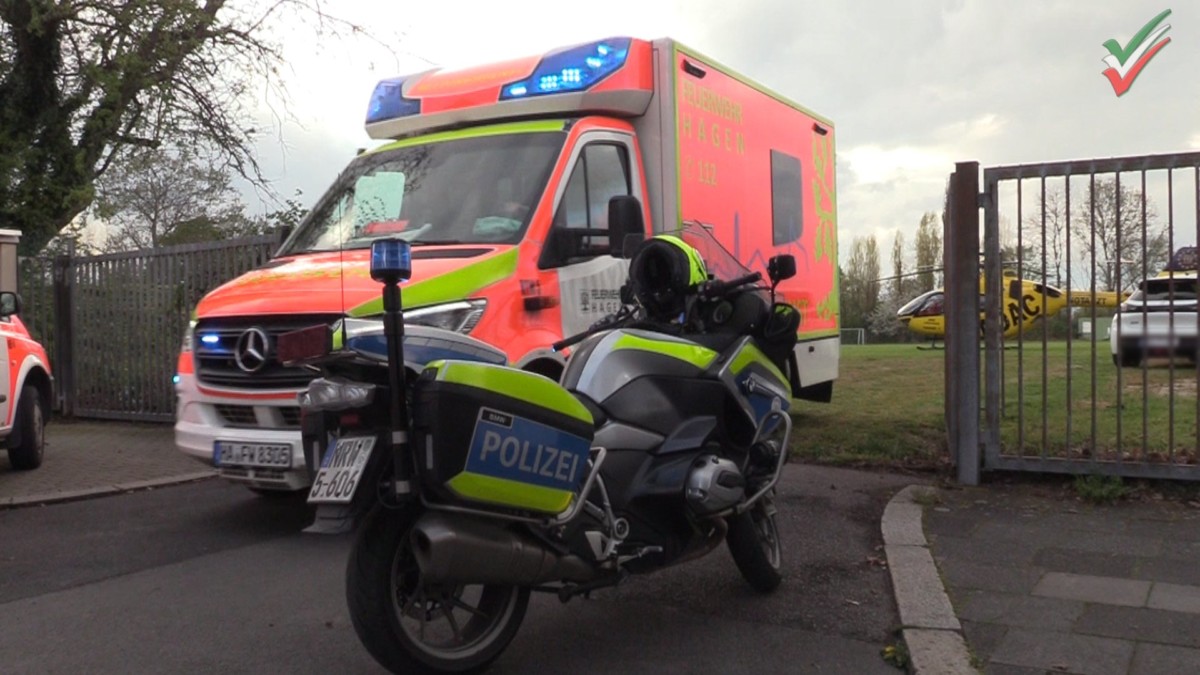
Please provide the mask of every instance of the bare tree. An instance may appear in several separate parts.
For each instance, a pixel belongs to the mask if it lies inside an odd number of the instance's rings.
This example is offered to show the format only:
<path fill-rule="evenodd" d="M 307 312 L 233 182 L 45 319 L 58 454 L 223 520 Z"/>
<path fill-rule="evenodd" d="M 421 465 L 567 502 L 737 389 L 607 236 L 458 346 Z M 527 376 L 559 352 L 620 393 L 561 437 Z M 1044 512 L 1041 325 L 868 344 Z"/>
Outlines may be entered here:
<path fill-rule="evenodd" d="M 242 233 L 250 227 L 243 213 L 244 208 L 228 174 L 216 168 L 202 155 L 187 147 L 140 151 L 114 166 L 96 182 L 97 195 L 93 210 L 98 217 L 107 223 L 109 229 L 108 250 L 123 250 L 153 248 L 161 245 L 213 240 Z"/>
<path fill-rule="evenodd" d="M 1051 188 L 1044 191 L 1034 213 L 1026 215 L 1023 224 L 1023 241 L 1028 248 L 1029 265 L 1044 270 L 1049 283 L 1060 288 L 1071 284 L 1070 272 L 1066 267 L 1067 250 L 1066 245 L 1067 223 L 1067 214 L 1065 194 L 1061 188 Z"/>
<path fill-rule="evenodd" d="M 171 140 L 203 139 L 220 152 L 217 159 L 271 194 L 253 153 L 254 129 L 251 104 L 263 89 L 281 95 L 280 48 L 270 37 L 287 20 L 302 22 L 320 35 L 356 33 L 358 28 L 325 15 L 321 0 L 268 0 L 255 4 L 210 0 L 1 0 L 0 5 L 0 227 L 22 230 L 21 251 L 34 252 L 93 202 L 94 184 L 128 148 L 156 148 Z"/>
<path fill-rule="evenodd" d="M 1167 226 L 1158 222 L 1157 209 L 1141 192 L 1125 185 L 1118 186 L 1116 179 L 1098 179 L 1091 183 L 1080 200 L 1071 224 L 1072 232 L 1083 251 L 1083 263 L 1095 262 L 1097 286 L 1107 290 L 1127 290 L 1133 288 L 1148 274 L 1163 267 L 1169 258 Z"/>

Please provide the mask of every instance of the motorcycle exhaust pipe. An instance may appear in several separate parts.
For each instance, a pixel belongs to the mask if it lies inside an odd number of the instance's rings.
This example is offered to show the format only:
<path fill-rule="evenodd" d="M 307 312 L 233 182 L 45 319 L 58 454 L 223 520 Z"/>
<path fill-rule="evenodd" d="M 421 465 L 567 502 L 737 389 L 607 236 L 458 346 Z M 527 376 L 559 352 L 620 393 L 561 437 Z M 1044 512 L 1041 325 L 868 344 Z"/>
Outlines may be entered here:
<path fill-rule="evenodd" d="M 432 582 L 477 583 L 527 586 L 562 580 L 584 583 L 597 577 L 598 570 L 584 559 L 572 554 L 561 555 L 529 537 L 506 529 L 497 522 L 487 522 L 465 515 L 430 512 L 420 517 L 411 533 L 414 554 L 424 580 Z"/>

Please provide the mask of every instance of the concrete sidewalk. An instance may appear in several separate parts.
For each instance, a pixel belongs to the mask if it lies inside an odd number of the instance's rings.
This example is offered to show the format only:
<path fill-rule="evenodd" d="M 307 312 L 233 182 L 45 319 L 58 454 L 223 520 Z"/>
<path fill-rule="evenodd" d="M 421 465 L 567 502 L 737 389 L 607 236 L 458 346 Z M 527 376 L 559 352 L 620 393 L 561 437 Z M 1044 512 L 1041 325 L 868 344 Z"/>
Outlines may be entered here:
<path fill-rule="evenodd" d="M 1162 499 L 1095 507 L 1083 502 L 1065 485 L 995 483 L 979 488 L 941 490 L 937 500 L 924 499 L 924 531 L 976 665 L 988 673 L 1007 674 L 1057 673 L 1134 674 L 1200 673 L 1200 507 Z"/>
<path fill-rule="evenodd" d="M 47 445 L 43 465 L 33 471 L 17 471 L 12 469 L 5 452 L 0 452 L 0 508 L 69 500 L 202 479 L 215 475 L 215 471 L 181 454 L 175 447 L 172 425 L 160 425 L 89 421 L 85 422 L 53 420 L 46 427 Z"/>

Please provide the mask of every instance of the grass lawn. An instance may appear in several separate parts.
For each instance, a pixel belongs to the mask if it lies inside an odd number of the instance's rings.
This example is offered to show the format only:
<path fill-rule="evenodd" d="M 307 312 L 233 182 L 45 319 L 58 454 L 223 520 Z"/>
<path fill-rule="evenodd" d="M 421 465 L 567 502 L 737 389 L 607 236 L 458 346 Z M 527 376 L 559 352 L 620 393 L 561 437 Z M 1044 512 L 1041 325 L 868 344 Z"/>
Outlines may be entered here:
<path fill-rule="evenodd" d="M 1152 361 L 1144 368 L 1117 369 L 1112 363 L 1106 342 L 1097 344 L 1095 353 L 1087 341 L 1071 342 L 1069 362 L 1066 342 L 1027 341 L 1018 348 L 1012 342 L 1003 354 L 1004 380 L 1000 436 L 1003 455 L 1040 455 L 1196 463 L 1197 452 L 1197 372 L 1193 364 Z M 843 345 L 840 370 L 832 404 L 796 403 L 793 455 L 811 461 L 937 468 L 949 465 L 944 422 L 944 350 L 920 350 L 911 345 Z"/>
<path fill-rule="evenodd" d="M 844 345 L 841 349 L 840 369 L 831 404 L 800 401 L 794 408 L 793 455 L 806 460 L 842 464 L 863 463 L 931 468 L 947 465 L 944 413 L 943 350 L 918 350 L 914 344 L 897 345 Z"/>

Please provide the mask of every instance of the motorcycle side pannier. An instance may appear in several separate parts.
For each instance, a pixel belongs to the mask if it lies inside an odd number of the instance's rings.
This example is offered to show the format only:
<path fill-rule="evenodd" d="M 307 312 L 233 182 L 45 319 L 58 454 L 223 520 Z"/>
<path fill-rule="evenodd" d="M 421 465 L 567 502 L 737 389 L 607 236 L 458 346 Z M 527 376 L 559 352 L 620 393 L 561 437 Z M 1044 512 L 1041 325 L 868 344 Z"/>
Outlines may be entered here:
<path fill-rule="evenodd" d="M 585 478 L 594 428 L 591 413 L 572 395 L 549 378 L 512 368 L 473 362 L 448 360 L 431 363 L 419 377 L 414 388 L 413 436 L 411 440 L 423 487 L 439 501 L 474 507 L 542 514 L 559 514 L 569 507 Z"/>

